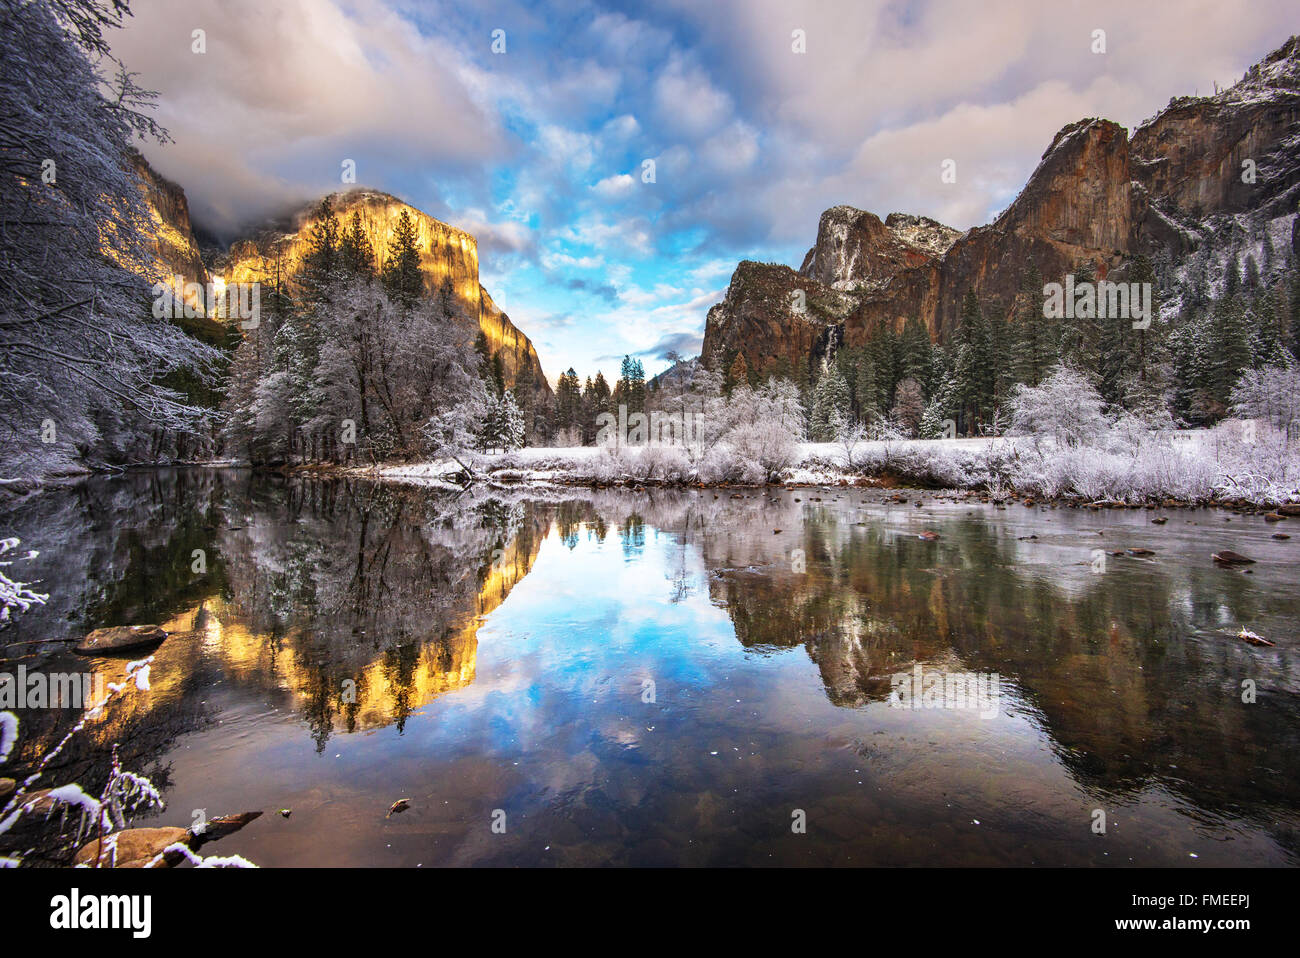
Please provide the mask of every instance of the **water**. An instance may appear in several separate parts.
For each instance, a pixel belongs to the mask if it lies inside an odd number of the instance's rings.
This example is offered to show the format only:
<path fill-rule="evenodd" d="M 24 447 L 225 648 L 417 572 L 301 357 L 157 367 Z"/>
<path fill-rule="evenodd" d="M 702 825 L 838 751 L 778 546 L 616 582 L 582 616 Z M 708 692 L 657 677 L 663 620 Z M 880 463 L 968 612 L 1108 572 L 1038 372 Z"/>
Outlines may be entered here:
<path fill-rule="evenodd" d="M 102 781 L 105 748 L 118 741 L 125 765 L 152 774 L 169 806 L 142 823 L 188 825 L 195 818 L 262 808 L 265 816 L 209 850 L 241 854 L 262 865 L 1285 865 L 1300 861 L 1300 767 L 1297 650 L 1299 544 L 1272 540 L 1264 521 L 1207 510 L 1170 510 L 1167 526 L 1151 525 L 1152 513 L 992 506 L 911 493 L 909 504 L 887 504 L 877 490 L 827 489 L 478 492 L 462 496 L 362 482 L 278 482 L 233 471 L 161 473 L 95 481 L 41 497 L 6 517 L 3 528 L 42 554 L 10 571 L 52 593 L 51 602 L 0 635 L 5 644 L 75 636 L 100 625 L 156 621 L 177 632 L 155 651 L 152 693 L 132 696 L 68 750 L 54 780 Z M 996 715 L 973 708 L 904 708 L 890 702 L 894 675 L 997 674 Z M 76 720 L 71 711 L 24 711 L 20 767 Z M 1 668 L 83 669 L 87 662 L 51 644 L 11 645 Z M 1209 561 L 1223 547 L 1258 558 L 1248 574 Z M 1231 634 L 1244 625 L 1278 646 L 1250 647 Z M 124 659 L 89 660 L 110 679 L 121 677 Z M 1095 554 L 1137 547 L 1155 550 L 1149 558 Z M 1256 686 L 1255 702 L 1242 702 L 1244 680 Z"/>

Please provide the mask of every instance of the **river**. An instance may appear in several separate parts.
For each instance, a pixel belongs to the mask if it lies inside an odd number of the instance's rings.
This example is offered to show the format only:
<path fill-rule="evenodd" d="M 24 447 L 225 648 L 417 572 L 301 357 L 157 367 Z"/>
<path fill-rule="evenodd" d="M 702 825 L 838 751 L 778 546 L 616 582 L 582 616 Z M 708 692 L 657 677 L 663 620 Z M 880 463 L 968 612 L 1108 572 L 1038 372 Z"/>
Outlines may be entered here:
<path fill-rule="evenodd" d="M 51 782 L 102 783 L 108 746 L 117 742 L 125 765 L 153 777 L 168 808 L 137 823 L 190 825 L 195 819 L 261 808 L 264 816 L 210 849 L 268 866 L 627 865 L 1295 865 L 1300 859 L 1300 546 L 1260 519 L 1207 509 L 1107 510 L 993 505 L 910 490 L 895 504 L 877 490 L 842 488 L 442 491 L 356 481 L 274 479 L 236 470 L 187 470 L 91 480 L 30 499 L 4 516 L 1 531 L 41 554 L 8 570 L 51 597 L 0 634 L 5 670 L 94 671 L 120 681 L 126 658 L 79 659 L 58 641 L 104 625 L 157 622 L 173 633 L 154 653 L 151 692 L 130 692 L 61 755 Z M 79 717 L 72 709 L 25 709 L 11 769 L 27 767 Z M 1216 566 L 1209 554 L 1225 547 L 1259 560 L 1244 569 Z M 905 694 L 915 679 L 958 688 L 957 696 Z M 1234 634 L 1244 626 L 1277 645 L 1250 646 Z"/>

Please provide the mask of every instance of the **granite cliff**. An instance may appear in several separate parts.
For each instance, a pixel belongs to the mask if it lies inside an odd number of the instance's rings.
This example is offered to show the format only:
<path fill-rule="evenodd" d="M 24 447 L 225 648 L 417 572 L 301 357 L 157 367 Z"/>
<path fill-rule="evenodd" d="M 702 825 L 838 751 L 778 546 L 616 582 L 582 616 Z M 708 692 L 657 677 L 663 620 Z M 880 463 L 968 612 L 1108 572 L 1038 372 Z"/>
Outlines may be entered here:
<path fill-rule="evenodd" d="M 1025 270 L 1035 264 L 1046 282 L 1090 264 L 1099 277 L 1122 278 L 1136 255 L 1143 254 L 1162 264 L 1171 281 L 1187 270 L 1190 257 L 1226 231 L 1247 235 L 1287 232 L 1300 253 L 1296 213 L 1300 192 L 1300 37 L 1294 37 L 1248 71 L 1239 83 L 1212 96 L 1176 98 L 1132 134 L 1115 122 L 1097 118 L 1079 120 L 1058 131 L 1020 194 L 994 222 L 961 233 L 927 218 L 894 213 L 884 219 L 849 206 L 836 206 L 822 214 L 816 241 L 797 271 L 781 264 L 740 263 L 723 301 L 709 310 L 701 358 L 753 376 L 812 369 L 830 348 L 863 345 L 884 323 L 899 331 L 907 317 L 920 317 L 935 342 L 945 342 L 957 324 L 963 298 L 970 288 L 987 307 L 1015 311 Z"/>

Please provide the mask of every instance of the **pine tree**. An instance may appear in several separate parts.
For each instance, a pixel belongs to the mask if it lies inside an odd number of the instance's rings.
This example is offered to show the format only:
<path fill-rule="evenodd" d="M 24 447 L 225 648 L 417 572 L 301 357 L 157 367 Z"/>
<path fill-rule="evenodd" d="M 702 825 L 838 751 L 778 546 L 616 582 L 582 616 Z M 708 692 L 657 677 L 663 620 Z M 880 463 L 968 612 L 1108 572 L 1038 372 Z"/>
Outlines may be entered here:
<path fill-rule="evenodd" d="M 835 440 L 840 428 L 849 423 L 851 414 L 848 385 L 836 366 L 829 366 L 818 380 L 814 390 L 810 437 L 815 442 L 830 442 Z"/>
<path fill-rule="evenodd" d="M 339 258 L 341 267 L 348 273 L 365 281 L 372 279 L 375 271 L 374 252 L 367 233 L 363 230 L 359 211 L 353 210 L 349 227 L 343 234 L 339 244 Z"/>
<path fill-rule="evenodd" d="M 583 424 L 580 420 L 581 412 L 581 391 L 576 371 L 571 367 L 559 377 L 555 394 L 555 426 L 562 435 L 574 429 L 582 430 Z"/>
<path fill-rule="evenodd" d="M 407 209 L 403 209 L 388 245 L 388 256 L 383 268 L 383 281 L 385 287 L 393 299 L 408 309 L 413 306 L 423 291 L 423 279 L 421 271 L 417 229 Z"/>
<path fill-rule="evenodd" d="M 633 359 L 629 356 L 625 355 L 622 362 L 621 371 L 621 377 L 617 387 L 620 403 L 625 403 L 628 407 L 629 415 L 634 412 L 645 412 L 645 377 L 643 365 L 639 359 Z"/>
<path fill-rule="evenodd" d="M 499 395 L 489 395 L 485 412 L 478 431 L 479 444 L 482 451 L 498 450 L 505 451 L 522 447 L 525 433 L 524 417 L 511 391 L 507 390 Z"/>
<path fill-rule="evenodd" d="M 1289 302 L 1289 319 L 1287 323 L 1289 334 L 1290 346 L 1293 356 L 1300 361 L 1300 264 L 1293 262 L 1289 270 L 1290 289 Z"/>
<path fill-rule="evenodd" d="M 325 196 L 315 212 L 314 221 L 308 236 L 308 249 L 304 257 L 300 278 L 311 300 L 317 299 L 322 295 L 326 286 L 334 277 L 335 271 L 340 265 L 340 234 L 338 220 L 333 210 L 331 197 Z"/>
<path fill-rule="evenodd" d="M 1231 392 L 1241 374 L 1251 364 L 1250 334 L 1245 310 L 1239 296 L 1233 296 L 1217 303 L 1215 310 L 1215 320 L 1211 337 L 1212 365 L 1210 387 L 1215 406 L 1211 411 L 1215 415 L 1220 415 L 1226 410 Z"/>
<path fill-rule="evenodd" d="M 1041 273 L 1035 263 L 1024 273 L 1019 296 L 1020 302 L 1012 335 L 1011 381 L 1026 384 L 1032 387 L 1040 385 L 1056 361 L 1055 320 L 1044 316 Z"/>
<path fill-rule="evenodd" d="M 905 323 L 898 345 L 899 369 L 899 381 L 912 380 L 919 384 L 927 397 L 932 393 L 934 385 L 932 347 L 929 334 L 923 322 L 917 317 L 910 317 Z"/>
<path fill-rule="evenodd" d="M 957 336 L 957 346 L 953 372 L 961 428 L 969 434 L 976 434 L 992 417 L 996 393 L 997 375 L 994 365 L 992 337 L 974 292 L 971 288 L 965 295 Z"/>

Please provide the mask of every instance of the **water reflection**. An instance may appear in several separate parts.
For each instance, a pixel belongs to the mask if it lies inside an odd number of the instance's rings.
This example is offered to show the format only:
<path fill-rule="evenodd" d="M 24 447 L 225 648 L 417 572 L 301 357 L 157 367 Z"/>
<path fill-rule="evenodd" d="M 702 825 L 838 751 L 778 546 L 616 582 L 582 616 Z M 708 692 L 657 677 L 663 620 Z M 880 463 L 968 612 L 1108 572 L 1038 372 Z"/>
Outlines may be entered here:
<path fill-rule="evenodd" d="M 95 748 L 119 740 L 168 787 L 168 823 L 190 808 L 296 807 L 293 819 L 257 823 L 230 841 L 264 864 L 820 864 L 1071 864 L 1296 863 L 1297 837 L 1296 561 L 1262 530 L 1192 511 L 1155 530 L 1142 513 L 990 509 L 952 503 L 888 506 L 854 490 L 430 493 L 424 490 L 341 481 L 272 482 L 237 472 L 181 472 L 86 484 L 13 512 L 6 525 L 43 552 L 36 568 L 53 600 L 4 636 L 9 661 L 73 669 L 77 662 L 39 641 L 125 621 L 162 621 L 175 634 L 155 654 L 154 691 L 103 722 L 56 774 L 94 778 Z M 1004 700 L 992 721 L 971 711 L 891 709 L 892 676 L 919 666 L 931 674 L 999 673 Z M 57 736 L 73 716 L 52 712 L 25 717 L 20 764 Z M 1261 558 L 1251 576 L 1211 566 L 1209 542 Z M 1114 556 L 1097 575 L 1093 550 L 1155 549 L 1153 558 Z M 400 793 L 413 796 L 413 811 L 390 821 L 374 816 Z M 1245 624 L 1279 645 L 1252 648 L 1224 633 Z M 1106 837 L 1091 834 L 1091 811 L 1102 807 L 1113 825 Z M 486 822 L 499 807 L 515 824 L 494 836 Z M 794 808 L 807 812 L 809 834 L 790 832 Z M 1259 688 L 1255 704 L 1242 703 L 1243 679 Z M 205 574 L 191 572 L 194 549 L 208 556 Z"/>

